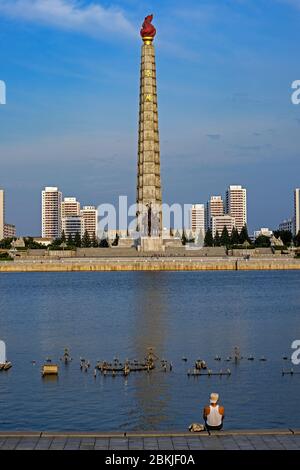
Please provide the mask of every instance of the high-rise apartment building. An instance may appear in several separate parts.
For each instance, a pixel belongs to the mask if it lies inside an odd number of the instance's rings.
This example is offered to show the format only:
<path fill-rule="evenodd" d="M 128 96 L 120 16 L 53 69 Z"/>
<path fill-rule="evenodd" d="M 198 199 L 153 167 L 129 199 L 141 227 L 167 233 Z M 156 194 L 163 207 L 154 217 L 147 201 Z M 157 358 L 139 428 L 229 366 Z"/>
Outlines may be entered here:
<path fill-rule="evenodd" d="M 2 189 L 0 189 L 0 239 L 1 241 L 4 237 L 5 215 L 5 201 L 4 190 Z"/>
<path fill-rule="evenodd" d="M 193 204 L 190 210 L 190 230 L 195 234 L 202 233 L 200 232 L 205 233 L 205 209 L 204 204 Z"/>
<path fill-rule="evenodd" d="M 240 233 L 242 229 L 247 223 L 247 194 L 246 189 L 242 188 L 242 186 L 236 185 L 230 185 L 226 193 L 226 213 L 235 219 L 235 226 Z"/>
<path fill-rule="evenodd" d="M 300 229 L 300 188 L 296 188 L 294 191 L 294 235 L 296 235 L 299 233 Z"/>
<path fill-rule="evenodd" d="M 227 214 L 226 214 L 222 216 L 211 217 L 211 227 L 212 233 L 215 238 L 217 231 L 220 237 L 225 226 L 227 228 L 229 235 L 231 235 L 233 228 L 236 226 L 234 218 Z"/>
<path fill-rule="evenodd" d="M 97 209 L 93 206 L 85 206 L 81 209 L 80 213 L 82 220 L 83 230 L 83 234 L 86 230 L 88 232 L 90 239 L 97 238 L 98 215 L 98 213 Z"/>
<path fill-rule="evenodd" d="M 206 209 L 206 218 L 205 216 L 206 230 L 207 230 L 212 228 L 211 221 L 212 217 L 219 217 L 224 215 L 224 204 L 223 200 L 221 196 L 211 196 L 209 201 L 207 202 Z"/>
<path fill-rule="evenodd" d="M 42 192 L 42 238 L 49 238 L 53 239 L 60 238 L 62 230 L 61 227 L 61 214 L 62 194 L 57 187 L 46 187 Z"/>
<path fill-rule="evenodd" d="M 67 198 L 65 197 L 61 205 L 61 217 L 64 218 L 64 217 L 79 216 L 80 214 L 80 202 L 77 201 L 75 197 L 69 197 Z"/>

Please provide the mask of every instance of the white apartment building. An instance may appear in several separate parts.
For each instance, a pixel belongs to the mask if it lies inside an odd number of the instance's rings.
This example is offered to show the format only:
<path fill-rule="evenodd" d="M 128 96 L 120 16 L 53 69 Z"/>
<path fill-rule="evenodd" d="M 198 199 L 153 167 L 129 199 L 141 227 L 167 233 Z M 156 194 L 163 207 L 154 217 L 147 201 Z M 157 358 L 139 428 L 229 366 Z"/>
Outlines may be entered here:
<path fill-rule="evenodd" d="M 223 196 L 211 196 L 209 201 L 207 202 L 206 209 L 206 215 L 205 219 L 206 225 L 206 230 L 210 228 L 211 230 L 211 221 L 212 217 L 216 217 L 223 216 L 224 214 L 224 203 L 222 197 Z"/>
<path fill-rule="evenodd" d="M 83 227 L 83 221 L 81 216 L 79 216 L 73 215 L 75 216 L 70 216 L 62 218 L 62 231 L 64 232 L 66 239 L 68 239 L 70 235 L 74 240 L 74 238 L 77 233 L 82 237 L 84 232 Z"/>
<path fill-rule="evenodd" d="M 229 235 L 231 235 L 233 229 L 236 225 L 235 224 L 235 219 L 226 213 L 225 215 L 221 216 L 212 217 L 211 220 L 211 228 L 213 237 L 215 237 L 217 232 L 221 236 L 224 227 L 226 227 L 228 231 Z"/>
<path fill-rule="evenodd" d="M 86 230 L 87 231 L 91 240 L 95 237 L 97 238 L 98 230 L 97 231 L 98 225 L 98 212 L 95 206 L 85 206 L 81 209 L 80 213 L 82 220 L 83 232 L 84 234 Z"/>
<path fill-rule="evenodd" d="M 42 192 L 42 238 L 48 238 L 55 239 L 61 237 L 61 212 L 62 194 L 57 187 L 46 187 Z"/>
<path fill-rule="evenodd" d="M 254 240 L 255 240 L 260 236 L 265 236 L 271 238 L 273 234 L 273 231 L 268 228 L 264 227 L 256 231 L 254 231 Z"/>
<path fill-rule="evenodd" d="M 62 218 L 66 217 L 75 216 L 79 216 L 80 214 L 80 202 L 77 201 L 76 198 L 72 197 L 65 197 L 61 205 L 61 216 Z"/>
<path fill-rule="evenodd" d="M 300 229 L 300 188 L 296 188 L 294 191 L 294 235 L 296 235 L 299 233 Z"/>
<path fill-rule="evenodd" d="M 239 233 L 240 233 L 242 229 L 247 223 L 247 194 L 246 189 L 242 188 L 242 186 L 236 185 L 232 185 L 227 189 L 226 196 L 226 213 L 235 219 L 235 225 Z"/>
<path fill-rule="evenodd" d="M 0 189 L 0 239 L 1 241 L 4 237 L 5 238 L 4 232 L 5 224 L 5 199 L 4 190 L 2 189 Z"/>
<path fill-rule="evenodd" d="M 15 225 L 11 224 L 4 224 L 4 237 L 2 238 L 15 238 L 16 236 L 16 229 Z"/>
<path fill-rule="evenodd" d="M 285 220 L 279 224 L 279 230 L 282 231 L 291 231 L 293 234 L 294 230 L 294 221 L 291 217 L 290 219 Z"/>
<path fill-rule="evenodd" d="M 193 204 L 190 210 L 190 230 L 191 230 L 193 234 L 204 233 L 205 233 L 205 208 L 204 204 Z"/>

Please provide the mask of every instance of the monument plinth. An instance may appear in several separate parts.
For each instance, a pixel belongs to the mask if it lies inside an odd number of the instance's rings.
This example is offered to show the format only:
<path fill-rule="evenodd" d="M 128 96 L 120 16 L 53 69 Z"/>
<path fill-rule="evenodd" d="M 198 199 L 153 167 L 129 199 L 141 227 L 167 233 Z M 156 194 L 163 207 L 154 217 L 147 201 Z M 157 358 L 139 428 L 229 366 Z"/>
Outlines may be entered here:
<path fill-rule="evenodd" d="M 137 205 L 138 231 L 141 237 L 140 249 L 143 251 L 163 251 L 162 234 L 162 198 L 160 168 L 160 150 L 159 135 L 156 72 L 155 49 L 153 43 L 154 38 L 156 34 L 156 30 L 152 24 L 153 14 L 145 18 L 141 32 L 141 36 L 143 41 L 141 59 L 140 86 L 139 129 L 138 152 L 137 195 Z"/>

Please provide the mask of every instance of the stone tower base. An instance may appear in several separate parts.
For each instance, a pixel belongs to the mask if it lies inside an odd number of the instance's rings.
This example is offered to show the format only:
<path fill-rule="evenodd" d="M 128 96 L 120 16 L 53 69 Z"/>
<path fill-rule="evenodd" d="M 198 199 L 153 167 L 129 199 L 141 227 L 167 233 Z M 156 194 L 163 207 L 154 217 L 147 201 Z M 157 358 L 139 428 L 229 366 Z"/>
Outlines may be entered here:
<path fill-rule="evenodd" d="M 141 237 L 140 242 L 139 251 L 144 252 L 161 252 L 165 251 L 165 247 L 163 244 L 162 238 L 160 237 Z"/>

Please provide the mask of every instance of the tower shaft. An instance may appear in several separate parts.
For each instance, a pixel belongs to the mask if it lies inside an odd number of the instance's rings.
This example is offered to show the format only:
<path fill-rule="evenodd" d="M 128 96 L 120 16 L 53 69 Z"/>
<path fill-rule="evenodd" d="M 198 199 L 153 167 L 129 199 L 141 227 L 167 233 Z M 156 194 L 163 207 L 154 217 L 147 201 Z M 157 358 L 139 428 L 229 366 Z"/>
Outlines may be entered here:
<path fill-rule="evenodd" d="M 138 165 L 137 188 L 137 202 L 140 230 L 144 231 L 144 235 L 149 236 L 161 236 L 162 230 L 162 215 L 161 211 L 162 197 L 160 167 L 160 151 L 158 117 L 157 91 L 156 74 L 155 49 L 151 40 L 145 40 L 142 48 L 140 82 L 139 132 L 138 149 Z"/>

